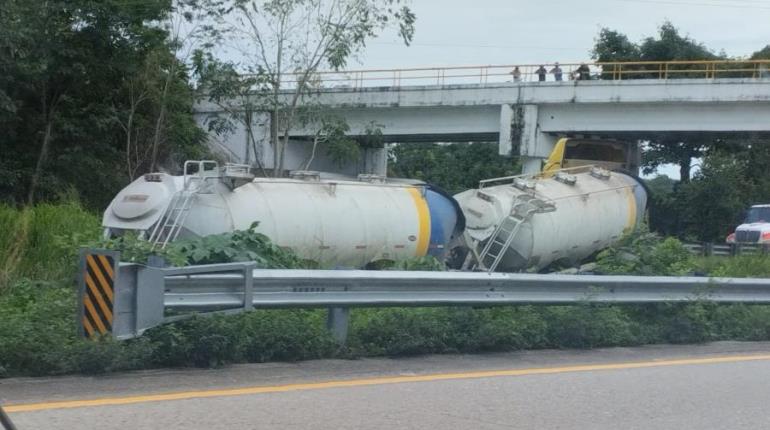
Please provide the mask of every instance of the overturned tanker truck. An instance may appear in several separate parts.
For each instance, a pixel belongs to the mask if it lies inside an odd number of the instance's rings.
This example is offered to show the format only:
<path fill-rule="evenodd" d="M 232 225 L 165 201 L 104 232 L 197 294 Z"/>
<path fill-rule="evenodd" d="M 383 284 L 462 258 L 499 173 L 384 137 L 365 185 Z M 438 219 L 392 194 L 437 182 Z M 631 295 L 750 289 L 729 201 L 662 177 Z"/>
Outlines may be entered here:
<path fill-rule="evenodd" d="M 116 236 L 131 230 L 160 248 L 179 238 L 210 235 L 245 229 L 258 222 L 256 229 L 281 247 L 290 248 L 302 258 L 313 260 L 328 268 L 360 268 L 381 260 L 398 260 L 429 255 L 445 262 L 452 269 L 514 272 L 529 269 L 541 269 L 556 261 L 573 264 L 610 245 L 641 222 L 646 207 L 647 193 L 639 180 L 628 174 L 587 166 L 532 175 L 513 176 L 482 181 L 478 187 L 452 196 L 434 186 L 418 181 L 386 178 L 361 174 L 357 179 L 324 177 L 317 172 L 297 171 L 288 178 L 255 178 L 247 165 L 226 164 L 222 168 L 215 161 L 187 161 L 182 177 L 155 172 L 138 178 L 117 195 L 104 213 L 103 224 L 107 236 Z"/>

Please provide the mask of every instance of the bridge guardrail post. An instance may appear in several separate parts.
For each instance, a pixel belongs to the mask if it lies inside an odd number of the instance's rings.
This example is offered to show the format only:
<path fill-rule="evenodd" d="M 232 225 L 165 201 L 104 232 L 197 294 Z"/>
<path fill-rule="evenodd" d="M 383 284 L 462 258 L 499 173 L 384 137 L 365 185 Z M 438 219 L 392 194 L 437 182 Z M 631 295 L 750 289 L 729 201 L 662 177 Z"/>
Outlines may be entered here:
<path fill-rule="evenodd" d="M 328 309 L 327 324 L 327 328 L 331 333 L 333 337 L 340 345 L 344 345 L 346 342 L 348 333 L 350 308 L 344 307 L 333 307 Z"/>

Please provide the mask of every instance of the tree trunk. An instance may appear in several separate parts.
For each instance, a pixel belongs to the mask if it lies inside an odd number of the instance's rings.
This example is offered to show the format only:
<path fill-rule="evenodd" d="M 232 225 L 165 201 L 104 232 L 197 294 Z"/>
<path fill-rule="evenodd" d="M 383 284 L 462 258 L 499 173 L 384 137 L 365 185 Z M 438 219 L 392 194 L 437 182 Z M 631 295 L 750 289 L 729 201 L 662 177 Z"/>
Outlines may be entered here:
<path fill-rule="evenodd" d="M 27 200 L 30 207 L 34 202 L 34 196 L 38 183 L 43 171 L 43 167 L 47 159 L 52 134 L 53 122 L 53 115 L 49 115 L 46 125 L 41 148 L 34 172 L 32 177 Z"/>
<path fill-rule="evenodd" d="M 150 168 L 150 172 L 154 172 L 158 170 L 156 168 L 157 162 L 157 157 L 159 149 L 161 135 L 161 131 L 164 121 L 165 113 L 166 109 L 165 100 L 165 94 L 166 92 L 164 88 L 164 93 L 163 98 L 161 102 L 160 111 L 157 118 L 154 133 L 152 148 Z"/>
<path fill-rule="evenodd" d="M 151 172 L 155 172 L 157 165 L 157 157 L 159 149 L 161 137 L 161 132 L 165 118 L 167 94 L 173 78 L 175 74 L 175 62 L 173 62 L 167 73 L 167 76 L 164 85 L 160 101 L 160 111 L 157 119 L 154 133 L 152 151 L 150 169 Z"/>
<path fill-rule="evenodd" d="M 257 166 L 261 172 L 263 177 L 267 177 L 267 175 L 260 159 L 260 154 L 257 147 L 256 141 L 254 137 L 252 122 L 253 120 L 252 113 L 248 112 L 246 115 L 247 123 L 246 121 L 247 143 L 246 141 L 247 146 L 250 145 L 254 153 L 254 159 Z"/>
<path fill-rule="evenodd" d="M 132 105 L 127 121 L 126 134 L 127 134 L 126 143 L 126 155 L 127 171 L 130 181 L 133 181 L 134 177 L 134 171 L 131 165 L 131 149 L 132 129 L 133 119 L 135 111 Z"/>
<path fill-rule="evenodd" d="M 679 164 L 680 172 L 680 179 L 681 183 L 690 183 L 691 163 L 691 158 L 687 158 L 686 160 L 680 160 Z"/>
<path fill-rule="evenodd" d="M 270 142 L 273 149 L 273 177 L 279 177 L 278 170 L 280 146 L 278 137 L 279 133 L 277 121 L 278 121 L 278 112 L 277 108 L 270 111 Z"/>
<path fill-rule="evenodd" d="M 308 170 L 315 157 L 316 151 L 319 141 L 319 136 L 315 136 L 313 141 L 313 145 L 311 150 L 311 154 L 309 156 L 307 161 L 303 164 L 302 169 L 303 170 Z"/>
<path fill-rule="evenodd" d="M 288 148 L 289 138 L 289 132 L 290 132 L 288 124 L 287 123 L 287 127 L 284 133 L 284 136 L 282 140 L 281 147 L 281 152 L 279 160 L 279 172 L 283 171 L 285 157 L 284 157 L 286 149 Z"/>

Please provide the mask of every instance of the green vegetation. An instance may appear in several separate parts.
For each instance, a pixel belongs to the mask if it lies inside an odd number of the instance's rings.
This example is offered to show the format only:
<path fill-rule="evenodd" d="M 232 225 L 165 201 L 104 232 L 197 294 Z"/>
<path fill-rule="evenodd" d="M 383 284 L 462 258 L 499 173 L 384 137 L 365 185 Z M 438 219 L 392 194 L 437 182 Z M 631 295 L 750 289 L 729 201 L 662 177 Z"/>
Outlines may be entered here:
<path fill-rule="evenodd" d="M 83 243 L 96 240 L 100 234 L 100 219 L 92 213 L 86 211 L 77 204 L 67 203 L 63 204 L 40 204 L 30 209 L 20 210 L 0 203 L 0 291 L 8 279 L 17 278 L 31 278 L 44 281 L 57 281 L 65 279 L 71 279 L 74 275 L 77 262 L 77 246 L 73 243 Z"/>
<path fill-rule="evenodd" d="M 131 237 L 105 242 L 99 240 L 98 219 L 75 204 L 41 205 L 30 211 L 1 207 L 0 223 L 3 257 L 9 268 L 0 295 L 0 376 L 93 373 L 157 367 L 192 366 L 208 367 L 240 362 L 287 361 L 334 357 L 390 356 L 432 353 L 502 351 L 543 348 L 582 348 L 670 342 L 681 343 L 720 340 L 770 340 L 770 306 L 716 305 L 704 302 L 623 306 L 586 303 L 568 306 L 517 306 L 493 308 L 400 308 L 352 310 L 348 346 L 338 346 L 325 328 L 325 310 L 260 310 L 238 315 L 200 316 L 151 329 L 140 338 L 122 342 L 106 338 L 94 341 L 78 338 L 75 321 L 76 289 L 74 284 L 75 242 L 85 242 L 120 249 L 128 260 L 143 261 L 149 253 L 146 244 Z M 702 259 L 690 257 L 676 239 L 661 240 L 647 232 L 639 232 L 598 256 L 598 269 L 604 273 L 671 274 L 702 272 L 718 276 L 770 276 L 770 258 L 759 256 Z M 275 246 L 253 229 L 182 242 L 163 255 L 178 264 L 249 260 L 260 261 L 264 267 L 306 267 L 310 264 Z M 418 259 L 412 261 L 383 263 L 379 269 L 441 270 L 435 259 Z M 21 248 L 13 246 L 13 232 L 26 216 L 29 242 Z"/>
<path fill-rule="evenodd" d="M 650 188 L 650 227 L 661 234 L 675 236 L 689 240 L 723 242 L 728 234 L 742 221 L 744 212 L 753 204 L 761 204 L 770 202 L 770 171 L 765 167 L 770 159 L 770 145 L 757 141 L 746 141 L 745 145 L 730 149 L 723 146 L 712 148 L 703 157 L 700 163 L 700 169 L 686 184 L 663 177 L 658 177 L 647 182 Z"/>
<path fill-rule="evenodd" d="M 690 240 L 723 242 L 732 229 L 741 222 L 741 213 L 752 204 L 770 202 L 770 172 L 766 167 L 770 157 L 767 139 L 746 137 L 706 138 L 685 134 L 666 133 L 644 136 L 643 161 L 644 174 L 652 174 L 661 166 L 669 163 L 678 166 L 681 180 L 676 182 L 664 176 L 648 181 L 652 192 L 650 198 L 650 225 L 653 230 L 662 234 Z M 598 62 L 634 61 L 730 60 L 726 54 L 712 49 L 686 35 L 670 22 L 664 22 L 660 27 L 657 35 L 633 42 L 623 33 L 607 28 L 601 29 L 595 40 L 591 56 Z M 672 65 L 676 78 L 699 78 L 703 76 L 702 65 Z M 656 65 L 651 65 L 647 72 L 623 74 L 623 79 L 649 79 L 658 77 Z M 751 59 L 770 59 L 770 45 L 750 55 Z M 722 72 L 721 77 L 742 77 L 740 72 Z M 604 78 L 611 78 L 606 70 Z M 636 70 L 645 70 L 643 65 Z M 699 164 L 697 171 L 694 162 Z"/>
<path fill-rule="evenodd" d="M 640 231 L 625 237 L 616 245 L 601 252 L 597 257 L 597 267 L 600 272 L 606 274 L 628 274 L 648 276 L 656 275 L 677 276 L 684 275 L 695 270 L 694 258 L 683 246 L 681 242 L 673 238 L 660 239 L 657 235 L 649 232 L 643 227 Z"/>
<path fill-rule="evenodd" d="M 254 230 L 259 223 L 255 223 L 247 230 L 179 241 L 173 244 L 170 248 L 186 258 L 185 264 L 212 264 L 230 262 L 255 261 L 258 268 L 310 268 L 315 266 L 314 262 L 304 261 L 291 252 L 280 248 L 271 242 L 268 237 Z"/>
<path fill-rule="evenodd" d="M 4 0 L 0 15 L 0 126 L 3 131 L 0 135 L 0 202 L 13 203 L 59 200 L 72 189 L 88 207 L 103 208 L 118 189 L 137 176 L 160 165 L 175 167 L 174 158 L 197 157 L 203 152 L 204 134 L 196 125 L 191 113 L 193 95 L 185 66 L 177 55 L 181 45 L 180 36 L 167 29 L 181 27 L 178 21 L 191 16 L 180 12 L 186 1 L 161 0 L 144 2 L 71 0 L 42 1 Z"/>
<path fill-rule="evenodd" d="M 397 145 L 390 151 L 389 170 L 389 176 L 407 178 L 420 179 L 441 187 L 451 194 L 455 194 L 478 186 L 480 180 L 517 174 L 521 171 L 517 158 L 504 157 L 498 154 L 498 143 L 474 143 L 440 144 L 419 144 Z"/>

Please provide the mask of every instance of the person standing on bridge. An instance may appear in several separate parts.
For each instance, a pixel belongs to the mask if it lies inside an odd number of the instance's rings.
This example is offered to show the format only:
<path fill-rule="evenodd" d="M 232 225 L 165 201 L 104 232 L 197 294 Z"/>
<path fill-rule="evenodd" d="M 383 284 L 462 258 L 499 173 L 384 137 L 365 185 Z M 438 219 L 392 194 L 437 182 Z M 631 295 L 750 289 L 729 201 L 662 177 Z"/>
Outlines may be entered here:
<path fill-rule="evenodd" d="M 575 71 L 575 79 L 578 80 L 590 80 L 590 70 L 588 66 L 584 63 L 582 63 Z"/>
<path fill-rule="evenodd" d="M 521 74 L 520 70 L 518 66 L 514 66 L 516 67 L 509 73 L 513 76 L 513 81 L 516 82 L 520 82 L 521 80 Z"/>
<path fill-rule="evenodd" d="M 555 81 L 562 81 L 563 75 L 562 69 L 560 67 L 558 62 L 556 62 L 553 67 L 550 71 L 550 73 L 554 75 Z"/>
<path fill-rule="evenodd" d="M 538 75 L 538 81 L 541 82 L 547 81 L 546 80 L 547 71 L 543 65 L 540 65 L 538 69 L 534 72 Z"/>

